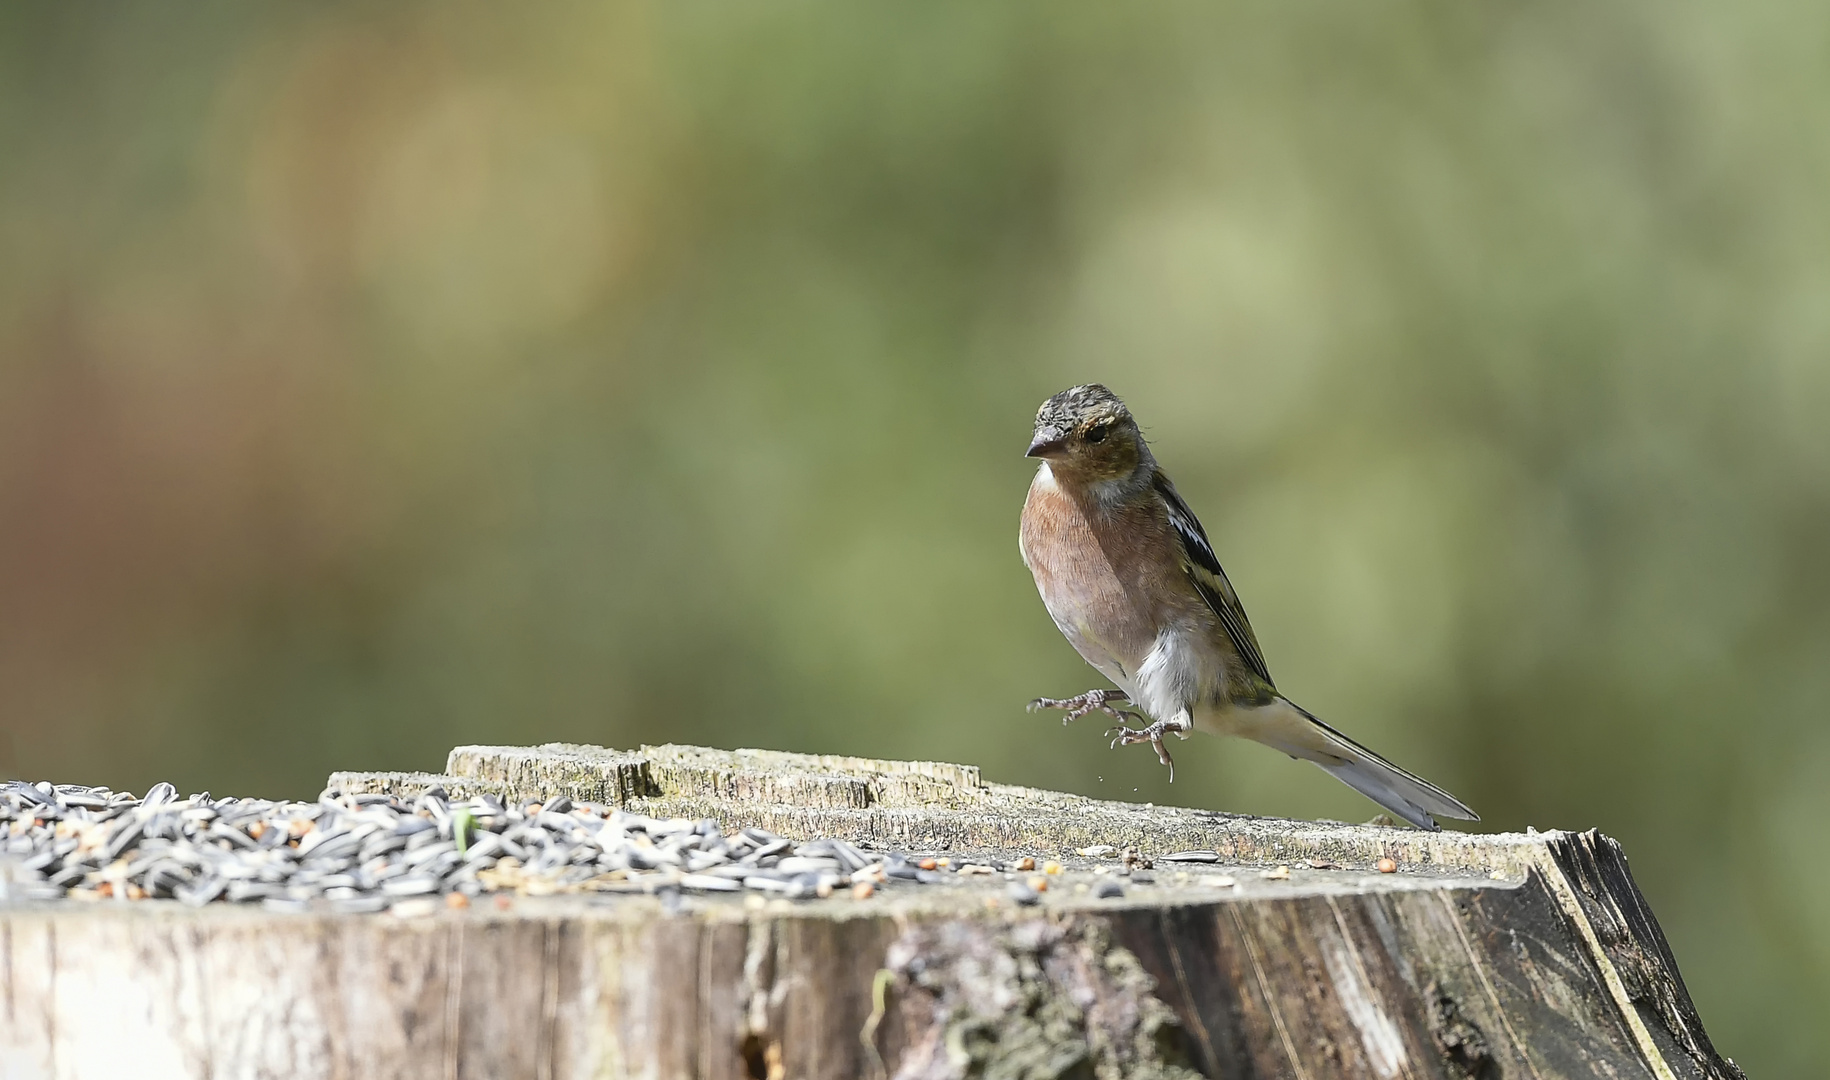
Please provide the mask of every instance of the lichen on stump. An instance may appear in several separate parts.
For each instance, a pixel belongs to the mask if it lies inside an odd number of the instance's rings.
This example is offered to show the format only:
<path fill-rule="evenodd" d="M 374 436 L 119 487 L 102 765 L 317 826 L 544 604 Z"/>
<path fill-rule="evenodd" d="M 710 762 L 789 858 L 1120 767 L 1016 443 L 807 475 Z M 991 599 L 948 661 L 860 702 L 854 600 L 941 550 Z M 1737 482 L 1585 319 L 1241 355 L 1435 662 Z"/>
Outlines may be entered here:
<path fill-rule="evenodd" d="M 886 956 L 888 1023 L 875 1025 L 873 1031 L 894 1033 L 897 1041 L 895 1080 L 949 1080 L 963 1075 L 995 1080 L 1045 1080 L 1074 1077 L 1102 1080 L 1198 1080 L 1186 1050 L 1186 1037 L 1173 1011 L 1155 996 L 1155 982 L 1131 952 L 1114 944 L 1104 925 L 1094 918 L 1071 917 L 1005 923 L 981 918 L 913 926 L 891 944 Z"/>

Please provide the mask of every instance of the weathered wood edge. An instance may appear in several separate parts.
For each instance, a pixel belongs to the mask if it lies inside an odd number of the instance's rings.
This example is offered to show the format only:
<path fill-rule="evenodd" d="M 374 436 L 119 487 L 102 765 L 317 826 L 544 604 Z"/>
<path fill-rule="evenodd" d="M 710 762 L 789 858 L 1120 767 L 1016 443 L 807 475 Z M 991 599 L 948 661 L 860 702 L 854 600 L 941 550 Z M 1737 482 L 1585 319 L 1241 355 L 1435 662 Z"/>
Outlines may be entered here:
<path fill-rule="evenodd" d="M 1548 835 L 1541 866 L 1542 878 L 1583 939 L 1611 995 L 1661 1079 L 1672 1074 L 1656 1064 L 1673 1059 L 1693 1061 L 1707 1076 L 1746 1080 L 1740 1068 L 1717 1052 L 1705 1030 L 1663 932 L 1632 878 L 1621 844 L 1596 830 Z"/>

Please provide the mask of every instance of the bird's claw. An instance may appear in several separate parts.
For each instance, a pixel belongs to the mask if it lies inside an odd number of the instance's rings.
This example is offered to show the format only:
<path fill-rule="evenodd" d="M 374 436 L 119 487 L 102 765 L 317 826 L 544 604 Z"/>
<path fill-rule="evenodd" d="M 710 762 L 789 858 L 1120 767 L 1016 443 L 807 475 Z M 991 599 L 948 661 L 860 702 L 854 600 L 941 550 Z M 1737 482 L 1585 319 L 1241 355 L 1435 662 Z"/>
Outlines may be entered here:
<path fill-rule="evenodd" d="M 1182 738 L 1187 738 L 1187 731 L 1180 725 L 1157 721 L 1143 728 L 1132 728 L 1121 722 L 1118 726 L 1108 730 L 1105 735 L 1112 738 L 1111 748 L 1139 743 L 1149 743 L 1155 751 L 1161 764 L 1170 769 L 1169 781 L 1173 783 L 1174 763 L 1163 741 L 1166 734 L 1173 733 Z"/>
<path fill-rule="evenodd" d="M 1063 718 L 1064 726 L 1091 712 L 1101 711 L 1116 719 L 1123 725 L 1127 719 L 1143 719 L 1139 714 L 1113 706 L 1108 702 L 1116 700 L 1130 701 L 1123 691 L 1096 689 L 1068 699 L 1037 698 L 1028 703 L 1027 710 L 1033 712 L 1043 709 L 1066 709 L 1068 714 Z"/>

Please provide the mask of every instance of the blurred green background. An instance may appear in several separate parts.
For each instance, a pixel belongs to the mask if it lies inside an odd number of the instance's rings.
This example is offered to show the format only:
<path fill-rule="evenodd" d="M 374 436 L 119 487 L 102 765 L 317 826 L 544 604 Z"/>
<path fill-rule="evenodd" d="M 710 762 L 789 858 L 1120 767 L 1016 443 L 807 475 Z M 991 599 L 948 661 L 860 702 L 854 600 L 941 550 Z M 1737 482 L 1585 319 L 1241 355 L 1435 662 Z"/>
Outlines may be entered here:
<path fill-rule="evenodd" d="M 1096 725 L 1024 714 L 1024 700 L 1099 684 L 1051 626 L 1015 550 L 1032 412 L 1055 389 L 1097 379 L 1125 396 L 1217 543 L 1286 693 L 1470 801 L 1495 829 L 1599 827 L 1623 840 L 1719 1046 L 1758 1077 L 1817 1077 L 1830 1047 L 1830 782 L 1830 10 L 1814 4 L 1529 5 L 534 5 L 8 6 L 0 19 L 0 772 L 71 781 L 309 797 L 332 768 L 435 768 L 455 742 L 686 742 L 980 762 L 991 779 L 1254 813 L 1364 820 L 1377 809 L 1319 771 L 1247 743 L 1187 742 L 1173 789 L 1146 747 L 1109 752 Z"/>

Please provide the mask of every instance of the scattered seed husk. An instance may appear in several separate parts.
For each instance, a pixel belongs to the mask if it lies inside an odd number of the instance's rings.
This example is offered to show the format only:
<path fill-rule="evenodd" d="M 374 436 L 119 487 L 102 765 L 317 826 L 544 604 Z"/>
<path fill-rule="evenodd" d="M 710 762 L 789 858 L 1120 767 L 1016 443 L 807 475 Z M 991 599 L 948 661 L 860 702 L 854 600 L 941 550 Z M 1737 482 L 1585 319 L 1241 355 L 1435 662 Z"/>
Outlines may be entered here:
<path fill-rule="evenodd" d="M 799 843 L 753 827 L 727 834 L 712 819 L 654 818 L 561 797 L 509 807 L 490 795 L 456 802 L 440 787 L 415 797 L 327 790 L 313 803 L 211 797 L 207 792 L 182 798 L 171 784 L 156 784 L 143 798 L 105 788 L 13 782 L 0 783 L 0 902 L 172 900 L 195 907 L 219 903 L 260 904 L 265 910 L 423 914 L 467 907 L 471 897 L 493 892 L 500 907 L 513 895 L 634 892 L 667 895 L 750 892 L 782 901 L 829 897 L 843 890 L 862 900 L 891 880 L 933 885 L 953 878 L 950 858 L 866 852 L 840 839 L 816 839 Z M 958 874 L 994 874 L 992 866 L 966 863 Z"/>
<path fill-rule="evenodd" d="M 1182 851 L 1158 856 L 1161 861 L 1176 862 L 1213 863 L 1221 861 L 1219 853 L 1214 851 Z"/>

